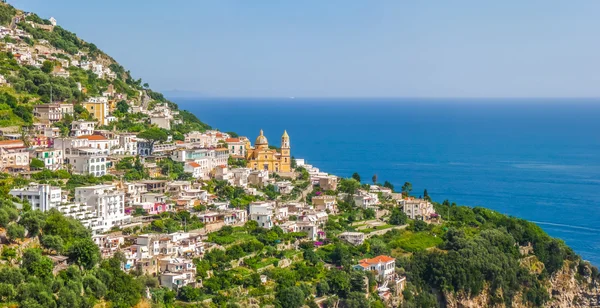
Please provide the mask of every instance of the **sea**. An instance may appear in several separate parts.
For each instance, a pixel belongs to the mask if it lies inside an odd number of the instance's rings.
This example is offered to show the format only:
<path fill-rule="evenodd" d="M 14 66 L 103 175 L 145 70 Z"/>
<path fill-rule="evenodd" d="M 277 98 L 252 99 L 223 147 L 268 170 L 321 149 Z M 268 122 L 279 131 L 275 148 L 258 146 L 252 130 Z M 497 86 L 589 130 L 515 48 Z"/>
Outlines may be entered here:
<path fill-rule="evenodd" d="M 413 195 L 420 196 L 426 188 L 434 200 L 440 202 L 447 199 L 460 205 L 481 206 L 535 222 L 551 235 L 562 239 L 585 259 L 600 266 L 600 100 L 590 99 L 309 99 L 172 98 L 179 106 L 192 112 L 201 120 L 222 131 L 233 131 L 254 141 L 261 128 L 271 144 L 278 145 L 284 129 L 289 133 L 292 155 L 329 173 L 348 178 L 357 171 L 364 182 L 370 183 L 374 174 L 379 182 L 390 181 L 398 190 L 406 181 L 413 184 Z"/>

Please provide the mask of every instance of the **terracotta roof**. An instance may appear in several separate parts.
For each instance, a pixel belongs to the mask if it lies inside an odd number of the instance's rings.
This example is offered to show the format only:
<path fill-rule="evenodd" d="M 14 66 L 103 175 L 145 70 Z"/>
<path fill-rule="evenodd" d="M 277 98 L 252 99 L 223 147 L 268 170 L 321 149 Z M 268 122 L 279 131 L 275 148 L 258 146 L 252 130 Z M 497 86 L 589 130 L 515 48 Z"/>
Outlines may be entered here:
<path fill-rule="evenodd" d="M 200 167 L 200 165 L 198 163 L 194 162 L 189 162 L 188 165 L 194 168 Z"/>
<path fill-rule="evenodd" d="M 394 258 L 387 256 L 381 255 L 374 258 L 368 259 L 364 259 L 359 261 L 359 264 L 364 267 L 368 267 L 370 264 L 387 263 L 395 260 Z"/>
<path fill-rule="evenodd" d="M 104 136 L 100 135 L 86 135 L 77 137 L 79 139 L 97 140 L 107 140 Z"/>
<path fill-rule="evenodd" d="M 238 138 L 228 138 L 224 141 L 228 143 L 233 142 L 240 142 L 240 139 Z"/>
<path fill-rule="evenodd" d="M 23 144 L 23 141 L 21 140 L 3 140 L 5 141 L 0 141 L 0 145 L 4 145 L 19 144 Z"/>
<path fill-rule="evenodd" d="M 216 136 L 217 137 L 221 137 L 224 136 L 220 133 L 217 133 Z"/>

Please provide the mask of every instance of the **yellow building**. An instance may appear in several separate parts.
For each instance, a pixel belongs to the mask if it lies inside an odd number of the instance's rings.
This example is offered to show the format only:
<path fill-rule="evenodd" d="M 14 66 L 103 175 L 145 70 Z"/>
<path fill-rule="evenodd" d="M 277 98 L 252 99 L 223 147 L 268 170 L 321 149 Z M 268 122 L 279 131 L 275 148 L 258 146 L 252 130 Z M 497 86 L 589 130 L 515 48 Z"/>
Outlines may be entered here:
<path fill-rule="evenodd" d="M 281 150 L 280 152 L 274 149 L 269 149 L 268 141 L 261 130 L 259 135 L 256 139 L 254 147 L 247 150 L 246 157 L 248 163 L 247 167 L 256 170 L 267 170 L 271 172 L 292 172 L 291 168 L 290 145 L 289 136 L 285 130 L 281 138 Z"/>
<path fill-rule="evenodd" d="M 100 126 L 101 125 L 105 125 L 107 124 L 105 119 L 108 115 L 108 108 L 107 103 L 103 102 L 86 102 L 82 103 L 82 105 L 94 118 L 98 120 Z"/>

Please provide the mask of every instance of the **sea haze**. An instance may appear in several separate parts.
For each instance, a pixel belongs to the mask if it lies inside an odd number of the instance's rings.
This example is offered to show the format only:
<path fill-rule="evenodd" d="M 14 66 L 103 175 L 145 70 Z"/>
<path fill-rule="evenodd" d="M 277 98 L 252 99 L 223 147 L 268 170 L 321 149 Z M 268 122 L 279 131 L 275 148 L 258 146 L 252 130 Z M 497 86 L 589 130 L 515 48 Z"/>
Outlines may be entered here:
<path fill-rule="evenodd" d="M 190 110 L 202 120 L 223 131 L 234 131 L 254 140 L 262 128 L 271 144 L 279 145 L 282 132 L 286 128 L 291 138 L 292 155 L 335 175 L 346 177 L 357 171 L 368 183 L 376 173 L 380 182 L 388 180 L 398 188 L 406 181 L 413 183 L 413 194 L 419 196 L 425 187 L 433 199 L 440 202 L 446 199 L 464 205 L 488 207 L 497 211 L 536 222 L 551 235 L 562 239 L 586 259 L 600 266 L 600 100 L 560 99 L 513 99 L 509 100 L 467 99 L 334 99 L 174 99 L 182 109 Z"/>

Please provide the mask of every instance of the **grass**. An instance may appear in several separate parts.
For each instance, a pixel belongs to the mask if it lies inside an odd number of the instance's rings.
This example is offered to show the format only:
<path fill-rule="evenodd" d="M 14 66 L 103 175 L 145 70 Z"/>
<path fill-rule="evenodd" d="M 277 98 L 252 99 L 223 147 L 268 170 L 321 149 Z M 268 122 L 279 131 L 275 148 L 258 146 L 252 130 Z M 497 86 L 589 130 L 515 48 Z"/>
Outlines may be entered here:
<path fill-rule="evenodd" d="M 426 249 L 437 246 L 443 242 L 442 238 L 439 236 L 435 236 L 429 232 L 419 232 L 415 233 L 408 231 L 400 233 L 402 234 L 398 237 L 393 239 L 389 244 L 391 248 L 399 248 L 407 252 L 414 252 L 426 250 Z"/>
<path fill-rule="evenodd" d="M 375 231 L 387 229 L 394 227 L 395 227 L 394 225 L 386 224 L 385 225 L 373 227 L 374 228 L 368 228 L 359 230 L 359 232 L 367 233 L 367 234 L 372 232 Z"/>

